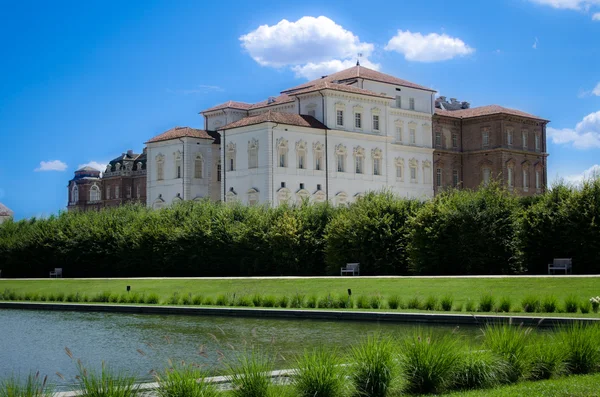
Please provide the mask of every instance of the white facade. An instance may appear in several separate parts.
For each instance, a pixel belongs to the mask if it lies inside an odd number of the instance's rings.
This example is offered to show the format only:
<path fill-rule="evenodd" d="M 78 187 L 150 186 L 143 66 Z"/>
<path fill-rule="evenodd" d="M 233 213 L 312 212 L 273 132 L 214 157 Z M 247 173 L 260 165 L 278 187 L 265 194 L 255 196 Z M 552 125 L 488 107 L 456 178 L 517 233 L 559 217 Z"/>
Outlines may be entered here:
<path fill-rule="evenodd" d="M 192 137 L 183 137 L 174 139 L 150 143 L 147 144 L 147 206 L 154 208 L 161 208 L 172 203 L 182 200 L 190 200 L 208 198 L 219 200 L 219 186 L 217 169 L 219 160 L 218 156 L 219 146 L 213 144 L 213 139 L 203 139 Z"/>

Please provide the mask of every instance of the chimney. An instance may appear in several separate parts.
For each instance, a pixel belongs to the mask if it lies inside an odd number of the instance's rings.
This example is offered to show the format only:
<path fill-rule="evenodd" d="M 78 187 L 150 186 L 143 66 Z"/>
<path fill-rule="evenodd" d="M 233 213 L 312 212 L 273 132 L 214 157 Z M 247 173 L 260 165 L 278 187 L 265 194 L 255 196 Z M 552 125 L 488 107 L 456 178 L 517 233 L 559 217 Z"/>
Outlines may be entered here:
<path fill-rule="evenodd" d="M 271 104 L 275 102 L 275 97 L 271 97 L 273 96 L 269 97 L 268 98 L 268 104 Z"/>

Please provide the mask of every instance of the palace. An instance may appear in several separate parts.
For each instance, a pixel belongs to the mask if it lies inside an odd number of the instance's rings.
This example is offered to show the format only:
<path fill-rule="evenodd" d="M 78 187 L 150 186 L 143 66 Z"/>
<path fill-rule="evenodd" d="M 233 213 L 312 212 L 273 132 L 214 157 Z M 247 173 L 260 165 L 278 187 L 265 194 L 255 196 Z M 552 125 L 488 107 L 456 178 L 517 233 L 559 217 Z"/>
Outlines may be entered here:
<path fill-rule="evenodd" d="M 103 176 L 86 169 L 78 170 L 70 185 L 70 208 L 82 208 L 74 193 L 86 195 L 86 205 L 93 206 L 99 201 L 101 206 L 117 205 L 134 199 L 157 209 L 177 201 L 207 198 L 251 205 L 292 203 L 308 200 L 315 202 L 328 201 L 336 205 L 350 203 L 367 192 L 388 189 L 402 197 L 426 199 L 447 188 L 476 188 L 497 179 L 518 195 L 532 195 L 544 191 L 546 184 L 546 120 L 523 112 L 494 105 L 472 108 L 468 103 L 442 97 L 436 98 L 432 89 L 363 67 L 358 64 L 354 67 L 281 91 L 279 95 L 255 104 L 231 101 L 199 112 L 204 118 L 204 128 L 176 127 L 148 140 L 143 155 L 129 153 L 113 161 Z"/>

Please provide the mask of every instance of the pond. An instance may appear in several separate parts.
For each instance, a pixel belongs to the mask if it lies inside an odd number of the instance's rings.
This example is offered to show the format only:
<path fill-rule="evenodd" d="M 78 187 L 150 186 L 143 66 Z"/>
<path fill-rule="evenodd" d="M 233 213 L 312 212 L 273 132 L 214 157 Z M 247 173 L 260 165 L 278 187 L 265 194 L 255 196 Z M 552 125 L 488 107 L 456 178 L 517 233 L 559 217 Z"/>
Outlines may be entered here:
<path fill-rule="evenodd" d="M 46 375 L 59 390 L 72 389 L 77 375 L 76 363 L 65 352 L 66 346 L 71 350 L 75 359 L 81 359 L 85 366 L 99 368 L 103 360 L 115 371 L 127 371 L 137 376 L 140 381 L 151 381 L 151 370 L 164 370 L 169 360 L 203 364 L 215 374 L 223 372 L 225 362 L 246 349 L 257 348 L 277 356 L 277 368 L 288 368 L 293 366 L 295 355 L 307 348 L 322 346 L 344 350 L 370 333 L 378 332 L 391 336 L 409 332 L 419 326 L 403 324 L 316 320 L 260 319 L 201 316 L 149 315 L 11 310 L 0 310 L 0 380 L 14 374 L 25 376 L 31 371 Z M 477 340 L 480 331 L 476 328 L 466 327 L 459 332 L 471 341 Z M 454 332 L 456 327 L 436 327 L 434 332 Z"/>

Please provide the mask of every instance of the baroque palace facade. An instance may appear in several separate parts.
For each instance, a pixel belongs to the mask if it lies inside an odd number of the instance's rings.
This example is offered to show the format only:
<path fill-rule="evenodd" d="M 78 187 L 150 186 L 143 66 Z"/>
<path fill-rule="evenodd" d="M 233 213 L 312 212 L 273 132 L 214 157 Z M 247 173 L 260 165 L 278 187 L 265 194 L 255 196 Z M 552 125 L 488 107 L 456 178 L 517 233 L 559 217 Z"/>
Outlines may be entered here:
<path fill-rule="evenodd" d="M 388 189 L 403 197 L 426 199 L 446 188 L 475 188 L 496 178 L 518 195 L 532 195 L 544 191 L 546 184 L 546 120 L 523 112 L 494 105 L 474 108 L 467 103 L 435 96 L 435 90 L 357 65 L 357 66 L 284 90 L 279 95 L 255 104 L 231 101 L 199 112 L 204 116 L 204 128 L 176 127 L 148 140 L 142 155 L 128 153 L 112 161 L 103 176 L 96 170 L 79 169 L 69 184 L 69 208 L 86 209 L 120 204 L 129 201 L 139 201 L 157 209 L 177 201 L 207 198 L 251 205 L 268 203 L 274 205 L 303 201 L 328 202 L 338 205 L 349 203 L 369 191 Z"/>

